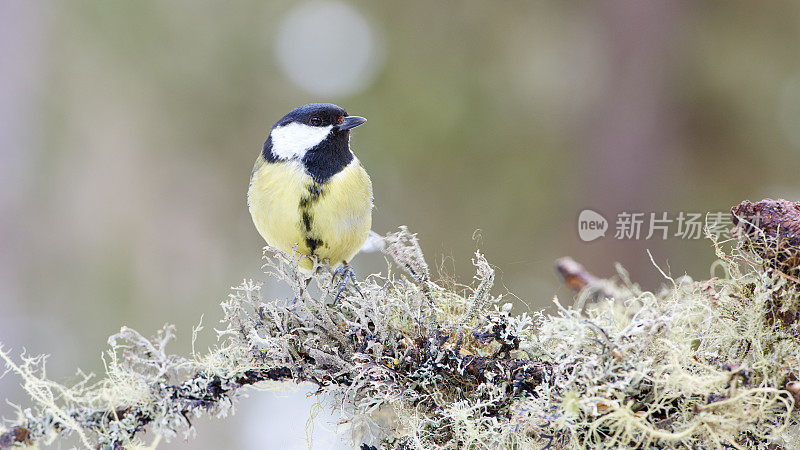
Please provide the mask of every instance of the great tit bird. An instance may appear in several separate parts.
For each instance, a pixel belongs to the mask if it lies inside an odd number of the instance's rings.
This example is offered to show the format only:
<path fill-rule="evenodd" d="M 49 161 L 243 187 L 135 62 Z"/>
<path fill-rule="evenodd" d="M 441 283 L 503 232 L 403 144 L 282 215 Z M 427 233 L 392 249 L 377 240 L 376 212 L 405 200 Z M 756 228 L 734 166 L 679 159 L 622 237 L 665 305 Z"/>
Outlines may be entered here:
<path fill-rule="evenodd" d="M 290 112 L 274 124 L 252 171 L 248 193 L 248 207 L 257 230 L 269 245 L 289 254 L 295 250 L 302 255 L 299 266 L 303 271 L 310 272 L 314 266 L 309 256 L 328 264 L 343 275 L 342 282 L 346 282 L 345 275 L 356 281 L 348 263 L 364 244 L 370 232 L 373 201 L 372 187 L 370 178 L 350 148 L 350 130 L 366 122 L 366 118 L 348 115 L 342 107 L 326 103 L 314 103 L 302 106 Z"/>

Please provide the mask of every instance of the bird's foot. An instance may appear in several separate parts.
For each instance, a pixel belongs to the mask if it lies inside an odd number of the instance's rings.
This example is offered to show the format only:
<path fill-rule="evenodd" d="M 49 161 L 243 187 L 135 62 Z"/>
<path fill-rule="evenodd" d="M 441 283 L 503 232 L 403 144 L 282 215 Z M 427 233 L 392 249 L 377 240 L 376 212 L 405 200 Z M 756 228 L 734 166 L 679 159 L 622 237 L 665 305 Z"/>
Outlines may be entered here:
<path fill-rule="evenodd" d="M 336 296 L 333 303 L 337 303 L 340 298 L 342 293 L 346 288 L 348 280 L 351 281 L 353 286 L 360 296 L 364 298 L 364 296 L 359 287 L 354 271 L 348 264 L 343 264 L 334 271 L 333 277 L 334 283 L 338 276 L 341 279 L 338 283 L 338 287 Z"/>

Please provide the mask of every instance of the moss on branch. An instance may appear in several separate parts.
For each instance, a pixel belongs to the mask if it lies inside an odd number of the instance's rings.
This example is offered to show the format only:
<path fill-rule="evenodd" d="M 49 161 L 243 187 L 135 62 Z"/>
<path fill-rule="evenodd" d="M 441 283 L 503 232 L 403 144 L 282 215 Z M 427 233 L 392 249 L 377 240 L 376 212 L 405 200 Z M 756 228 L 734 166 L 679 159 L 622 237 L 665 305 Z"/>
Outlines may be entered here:
<path fill-rule="evenodd" d="M 203 415 L 226 416 L 247 385 L 288 382 L 312 382 L 339 408 L 350 431 L 346 438 L 367 448 L 424 449 L 480 448 L 673 447 L 795 448 L 799 446 L 800 342 L 796 319 L 800 306 L 800 286 L 793 275 L 790 258 L 771 260 L 774 254 L 761 251 L 755 229 L 740 225 L 742 238 L 727 250 L 716 244 L 718 277 L 701 281 L 668 277 L 664 288 L 656 292 L 643 291 L 623 274 L 617 279 L 599 280 L 574 261 L 562 260 L 558 267 L 570 286 L 580 290 L 577 306 L 565 307 L 555 298 L 556 313 L 512 314 L 510 305 L 492 293 L 495 272 L 480 252 L 475 255 L 476 276 L 472 287 L 434 282 L 415 236 L 404 229 L 387 236 L 385 251 L 392 262 L 385 275 L 371 275 L 360 283 L 360 292 L 348 291 L 338 302 L 330 271 L 322 266 L 310 279 L 297 269 L 298 259 L 272 250 L 266 252 L 267 272 L 293 290 L 288 298 L 266 299 L 260 284 L 245 280 L 222 304 L 224 314 L 217 347 L 204 354 L 182 357 L 166 352 L 175 331 L 169 325 L 149 339 L 126 327 L 109 339 L 106 377 L 66 387 L 44 378 L 44 358 L 0 352 L 8 368 L 20 376 L 33 406 L 18 409 L 11 426 L 0 432 L 0 448 L 73 436 L 87 447 L 115 449 L 143 446 L 143 429 L 156 439 L 193 434 L 192 418 Z"/>

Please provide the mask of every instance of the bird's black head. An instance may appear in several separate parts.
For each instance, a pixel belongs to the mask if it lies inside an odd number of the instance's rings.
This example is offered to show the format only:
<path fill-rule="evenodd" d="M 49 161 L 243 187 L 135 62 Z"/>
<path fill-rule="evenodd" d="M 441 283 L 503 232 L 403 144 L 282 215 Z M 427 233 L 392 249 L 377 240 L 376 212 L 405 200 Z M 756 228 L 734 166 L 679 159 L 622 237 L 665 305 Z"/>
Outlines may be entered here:
<path fill-rule="evenodd" d="M 324 181 L 348 165 L 355 158 L 349 148 L 349 140 L 350 130 L 366 121 L 363 117 L 347 115 L 346 111 L 337 105 L 326 103 L 312 103 L 297 108 L 280 119 L 272 128 L 263 149 L 263 156 L 269 162 L 274 162 L 295 159 L 301 160 L 307 170 L 317 181 Z"/>
<path fill-rule="evenodd" d="M 346 111 L 342 108 L 336 105 L 327 103 L 313 103 L 298 107 L 287 114 L 276 123 L 273 128 L 285 125 L 294 122 L 314 127 L 327 126 L 337 124 L 339 120 L 347 115 Z"/>

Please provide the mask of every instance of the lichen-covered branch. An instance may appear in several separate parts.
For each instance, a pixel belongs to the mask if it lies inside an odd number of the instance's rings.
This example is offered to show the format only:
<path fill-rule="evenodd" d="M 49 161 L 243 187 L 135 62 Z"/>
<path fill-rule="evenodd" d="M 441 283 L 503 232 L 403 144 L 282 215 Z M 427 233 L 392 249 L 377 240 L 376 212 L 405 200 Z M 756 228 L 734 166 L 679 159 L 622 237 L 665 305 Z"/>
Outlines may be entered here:
<path fill-rule="evenodd" d="M 766 273 L 779 276 L 789 281 L 787 285 L 775 285 L 776 293 L 769 302 L 769 312 L 768 317 L 771 322 L 777 322 L 793 331 L 794 335 L 800 335 L 800 302 L 790 295 L 781 295 L 782 291 L 788 288 L 790 292 L 800 287 L 800 202 L 791 202 L 781 199 L 765 199 L 754 203 L 746 200 L 731 209 L 732 219 L 736 227 L 733 232 L 741 238 L 742 246 L 751 254 L 750 263 L 761 267 Z"/>
<path fill-rule="evenodd" d="M 744 201 L 731 209 L 732 220 L 739 234 L 745 238 L 750 250 L 763 258 L 765 263 L 772 266 L 794 274 L 800 266 L 800 202 L 792 202 L 781 199 L 765 199 L 757 202 Z"/>
<path fill-rule="evenodd" d="M 621 281 L 596 279 L 573 261 L 559 265 L 569 284 L 582 290 L 578 298 L 592 290 L 592 303 L 564 307 L 556 298 L 554 313 L 513 314 L 511 305 L 493 291 L 494 271 L 482 254 L 475 254 L 475 285 L 454 288 L 433 279 L 415 236 L 404 229 L 387 236 L 385 251 L 401 272 L 370 276 L 336 302 L 331 270 L 320 266 L 310 279 L 297 269 L 298 258 L 268 250 L 266 256 L 268 273 L 292 289 L 288 298 L 265 298 L 260 284 L 245 280 L 224 302 L 218 346 L 205 354 L 181 357 L 167 353 L 166 346 L 175 334 L 169 325 L 149 339 L 126 327 L 109 339 L 106 377 L 65 387 L 44 378 L 42 357 L 12 357 L 7 349 L 0 352 L 9 369 L 20 376 L 34 403 L 30 408 L 19 408 L 11 426 L 0 432 L 0 448 L 72 436 L 87 447 L 110 448 L 137 447 L 147 435 L 168 438 L 180 433 L 192 435 L 192 418 L 205 414 L 228 415 L 244 386 L 285 381 L 314 383 L 339 410 L 349 431 L 344 438 L 369 449 L 544 448 L 606 447 L 657 448 L 797 448 L 800 444 L 798 405 L 800 370 L 800 336 L 793 321 L 776 320 L 776 314 L 799 311 L 800 287 L 787 272 L 753 262 L 755 237 L 726 249 L 716 244 L 721 272 L 712 280 L 668 279 L 664 288 L 652 294 L 620 277 Z"/>
<path fill-rule="evenodd" d="M 311 382 L 354 408 L 349 413 L 354 437 L 375 425 L 368 412 L 400 403 L 421 409 L 475 394 L 487 382 L 504 391 L 508 399 L 525 394 L 548 377 L 549 364 L 531 360 L 523 353 L 511 355 L 531 326 L 530 320 L 513 318 L 496 307 L 499 298 L 489 295 L 495 273 L 480 253 L 474 260 L 481 280 L 474 291 L 452 292 L 432 282 L 416 237 L 404 229 L 388 236 L 386 252 L 408 276 L 384 277 L 372 275 L 359 286 L 363 296 L 351 291 L 334 303 L 330 271 L 322 266 L 310 280 L 298 270 L 296 258 L 269 249 L 267 259 L 270 274 L 292 287 L 292 298 L 264 299 L 260 284 L 244 280 L 222 305 L 224 314 L 219 347 L 207 354 L 186 358 L 168 354 L 166 345 L 174 336 L 173 327 L 167 326 L 150 339 L 126 327 L 108 340 L 111 348 L 106 357 L 107 378 L 94 383 L 88 377 L 76 386 L 65 387 L 44 378 L 44 359 L 23 356 L 17 363 L 6 350 L 0 352 L 8 367 L 19 375 L 37 406 L 19 410 L 16 424 L 0 435 L 0 448 L 72 435 L 87 447 L 115 448 L 139 445 L 140 432 L 148 427 L 155 434 L 170 437 L 181 431 L 191 434 L 191 418 L 204 414 L 227 415 L 241 387 L 267 381 Z M 495 324 L 503 324 L 503 330 L 495 330 Z M 462 342 L 456 346 L 456 334 Z"/>

